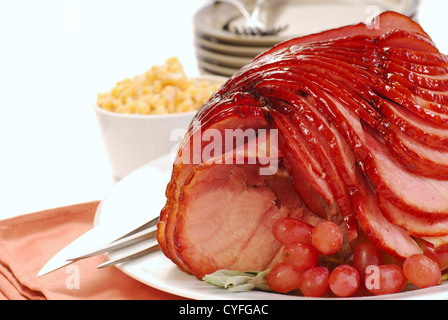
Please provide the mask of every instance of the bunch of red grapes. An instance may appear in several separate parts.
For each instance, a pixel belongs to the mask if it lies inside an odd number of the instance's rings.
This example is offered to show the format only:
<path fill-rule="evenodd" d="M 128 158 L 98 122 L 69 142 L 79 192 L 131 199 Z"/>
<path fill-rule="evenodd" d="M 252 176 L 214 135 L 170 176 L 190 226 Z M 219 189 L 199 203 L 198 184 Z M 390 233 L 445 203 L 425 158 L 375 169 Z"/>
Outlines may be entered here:
<path fill-rule="evenodd" d="M 380 295 L 397 293 L 403 290 L 408 282 L 419 288 L 423 288 L 437 285 L 441 278 L 441 270 L 448 267 L 448 252 L 435 252 L 429 244 L 421 243 L 424 254 L 415 254 L 402 261 L 392 259 L 392 262 L 383 262 L 385 254 L 368 240 L 352 243 L 353 254 L 351 259 L 341 264 L 335 263 L 335 256 L 340 250 L 343 243 L 343 234 L 339 226 L 332 222 L 326 221 L 314 226 L 293 218 L 285 218 L 277 221 L 273 229 L 274 236 L 284 246 L 282 251 L 283 261 L 272 268 L 268 275 L 267 281 L 269 286 L 273 291 L 283 293 L 297 293 L 309 297 L 335 296 L 340 297 L 358 296 L 367 294 Z"/>

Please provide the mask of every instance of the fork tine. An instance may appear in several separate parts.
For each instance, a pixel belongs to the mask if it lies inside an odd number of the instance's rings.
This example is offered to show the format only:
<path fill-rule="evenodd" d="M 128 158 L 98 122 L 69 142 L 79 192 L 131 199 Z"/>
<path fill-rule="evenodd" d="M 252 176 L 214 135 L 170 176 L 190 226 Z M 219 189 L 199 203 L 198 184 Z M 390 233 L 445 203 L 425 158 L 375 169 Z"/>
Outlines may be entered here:
<path fill-rule="evenodd" d="M 133 245 L 146 239 L 152 238 L 156 236 L 157 232 L 157 224 L 159 219 L 158 217 L 146 223 L 121 237 L 105 246 L 84 253 L 75 257 L 66 260 L 72 262 L 87 258 L 98 255 L 104 253 L 109 252 Z"/>
<path fill-rule="evenodd" d="M 139 232 L 119 239 L 101 248 L 97 249 L 91 251 L 67 260 L 72 261 L 76 261 L 87 258 L 92 257 L 104 253 L 110 252 L 130 246 L 151 238 L 154 238 L 157 233 L 157 226 L 154 226 Z"/>
<path fill-rule="evenodd" d="M 132 231 L 131 231 L 114 241 L 114 242 L 123 238 L 128 237 L 134 234 L 152 227 L 157 225 L 159 221 L 159 216 L 158 216 L 149 221 L 150 222 L 145 223 L 139 227 L 138 227 Z"/>
<path fill-rule="evenodd" d="M 148 254 L 159 250 L 160 248 L 159 243 L 158 245 L 157 239 L 152 239 L 152 241 L 148 241 L 148 243 L 147 244 L 143 246 L 139 246 L 131 251 L 113 258 L 97 266 L 98 269 L 109 267 L 117 264 L 121 263 L 141 257 Z"/>
<path fill-rule="evenodd" d="M 239 26 L 235 26 L 230 30 L 239 35 L 252 36 L 269 36 L 276 35 L 281 32 L 287 29 L 289 25 L 285 24 L 287 25 L 275 26 L 277 27 L 272 27 L 265 29 L 259 27 Z"/>

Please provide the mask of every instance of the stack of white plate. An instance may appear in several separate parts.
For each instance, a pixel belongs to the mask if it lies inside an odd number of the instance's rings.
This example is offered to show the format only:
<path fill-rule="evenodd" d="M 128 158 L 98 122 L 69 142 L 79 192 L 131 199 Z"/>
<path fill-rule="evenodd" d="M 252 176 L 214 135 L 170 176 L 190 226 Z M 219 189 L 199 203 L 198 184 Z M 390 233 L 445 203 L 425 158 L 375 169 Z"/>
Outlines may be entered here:
<path fill-rule="evenodd" d="M 276 36 L 245 36 L 236 34 L 231 31 L 233 26 L 244 24 L 244 18 L 234 6 L 224 2 L 212 2 L 202 8 L 194 15 L 195 41 L 195 47 L 198 66 L 202 73 L 226 76 L 231 76 L 243 66 L 260 53 L 280 42 L 290 38 L 310 34 L 337 27 L 362 22 L 369 22 L 377 15 L 386 10 L 396 11 L 413 17 L 417 11 L 419 0 L 372 0 L 368 1 L 362 0 L 268 0 L 262 10 L 262 19 L 271 26 L 288 24 L 287 28 Z M 242 0 L 251 12 L 254 1 L 248 0 Z"/>

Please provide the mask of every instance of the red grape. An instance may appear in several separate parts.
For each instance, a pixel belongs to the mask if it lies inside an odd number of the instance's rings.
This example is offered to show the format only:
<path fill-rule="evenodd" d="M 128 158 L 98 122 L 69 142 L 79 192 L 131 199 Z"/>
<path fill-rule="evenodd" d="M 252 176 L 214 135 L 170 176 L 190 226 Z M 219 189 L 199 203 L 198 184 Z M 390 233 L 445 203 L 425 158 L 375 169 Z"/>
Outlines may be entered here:
<path fill-rule="evenodd" d="M 304 296 L 311 297 L 320 297 L 324 295 L 328 291 L 329 285 L 329 279 L 330 273 L 327 268 L 322 266 L 318 266 L 310 269 L 304 272 L 301 279 L 300 290 Z"/>
<path fill-rule="evenodd" d="M 326 221 L 319 224 L 313 229 L 312 234 L 312 242 L 315 248 L 321 253 L 325 255 L 330 255 L 336 253 L 341 247 L 343 240 L 343 235 L 341 230 L 338 225 L 330 221 Z"/>
<path fill-rule="evenodd" d="M 421 239 L 417 239 L 418 243 L 421 248 L 422 248 L 424 255 L 430 258 L 438 263 L 441 270 L 448 268 L 448 251 L 442 250 L 436 250 L 433 245 L 428 242 Z"/>
<path fill-rule="evenodd" d="M 360 277 L 358 271 L 354 267 L 347 265 L 340 265 L 333 270 L 329 278 L 329 286 L 332 292 L 336 295 L 340 297 L 346 297 L 350 296 L 358 290 L 360 283 Z"/>
<path fill-rule="evenodd" d="M 273 227 L 273 234 L 276 239 L 281 243 L 285 245 L 291 242 L 299 242 L 304 243 L 311 244 L 311 233 L 313 226 L 297 219 L 291 218 L 284 218 L 276 221 Z"/>
<path fill-rule="evenodd" d="M 402 269 L 399 266 L 390 264 L 390 265 L 369 266 L 366 273 L 365 280 L 365 285 L 368 290 L 375 295 L 380 295 L 397 293 L 401 291 L 405 286 L 407 281 Z"/>
<path fill-rule="evenodd" d="M 366 269 L 369 265 L 381 265 L 382 261 L 381 252 L 376 246 L 369 242 L 365 243 L 361 243 L 356 247 L 354 251 L 353 264 L 361 276 L 364 280 Z"/>
<path fill-rule="evenodd" d="M 319 255 L 312 245 L 298 242 L 293 242 L 295 243 L 290 243 L 284 247 L 282 254 L 283 254 L 283 261 L 288 263 L 294 267 L 294 268 L 299 269 L 304 271 L 313 267 L 317 265 Z"/>
<path fill-rule="evenodd" d="M 281 293 L 287 293 L 297 289 L 300 287 L 301 276 L 303 272 L 296 269 L 289 264 L 284 262 L 282 262 L 273 267 L 269 273 L 267 277 L 267 284 L 273 291 Z"/>
<path fill-rule="evenodd" d="M 437 285 L 440 280 L 441 276 L 441 270 L 438 264 L 433 260 L 424 255 L 420 254 L 416 254 L 411 256 L 406 259 L 403 265 L 403 270 L 406 277 L 410 282 L 420 288 L 424 288 Z"/>

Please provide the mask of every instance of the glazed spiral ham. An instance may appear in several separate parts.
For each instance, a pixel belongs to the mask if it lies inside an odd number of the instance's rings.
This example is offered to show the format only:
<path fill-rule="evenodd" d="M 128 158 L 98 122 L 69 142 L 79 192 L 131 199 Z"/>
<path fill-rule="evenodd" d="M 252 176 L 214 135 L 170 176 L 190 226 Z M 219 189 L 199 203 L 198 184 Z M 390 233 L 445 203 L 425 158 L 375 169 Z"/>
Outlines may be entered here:
<path fill-rule="evenodd" d="M 158 239 L 164 254 L 183 270 L 200 278 L 218 269 L 265 270 L 278 263 L 282 245 L 272 236 L 272 225 L 279 219 L 290 216 L 314 225 L 325 220 L 334 221 L 344 231 L 345 239 L 339 255 L 349 255 L 349 243 L 363 233 L 379 248 L 389 254 L 402 259 L 422 251 L 418 244 L 422 239 L 440 249 L 448 243 L 448 57 L 440 53 L 428 35 L 411 19 L 396 13 L 386 12 L 379 16 L 376 26 L 354 25 L 286 41 L 259 55 L 231 78 L 201 107 L 182 142 L 173 169 L 172 178 L 166 190 L 167 202 L 160 215 Z M 218 143 L 218 136 L 226 137 L 229 130 L 255 133 L 238 142 L 229 150 L 227 141 Z M 265 168 L 270 174 L 262 173 Z"/>

